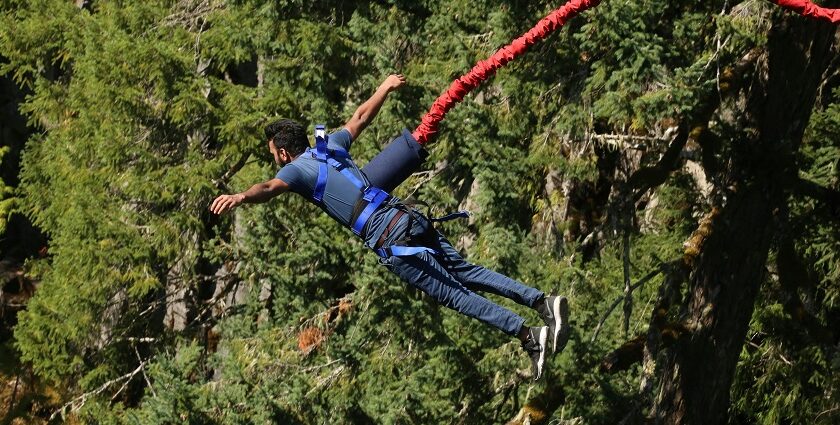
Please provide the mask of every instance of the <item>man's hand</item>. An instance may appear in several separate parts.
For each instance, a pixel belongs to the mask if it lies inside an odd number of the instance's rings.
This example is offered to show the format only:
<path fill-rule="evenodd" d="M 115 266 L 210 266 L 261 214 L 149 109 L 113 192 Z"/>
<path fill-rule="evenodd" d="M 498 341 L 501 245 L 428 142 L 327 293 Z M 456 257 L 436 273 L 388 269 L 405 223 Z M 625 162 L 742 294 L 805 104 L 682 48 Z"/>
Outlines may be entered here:
<path fill-rule="evenodd" d="M 267 201 L 276 196 L 289 190 L 289 186 L 279 178 L 275 178 L 264 182 L 255 184 L 250 188 L 244 192 L 230 195 L 221 195 L 214 200 L 210 207 L 211 212 L 215 214 L 222 214 L 231 210 L 243 203 L 262 203 Z"/>
<path fill-rule="evenodd" d="M 399 74 L 392 74 L 385 79 L 380 86 L 381 87 L 387 89 L 388 92 L 390 92 L 398 89 L 404 85 L 406 81 L 406 79 L 403 75 Z"/>
<path fill-rule="evenodd" d="M 213 202 L 210 208 L 211 212 L 215 214 L 220 215 L 229 211 L 233 209 L 243 203 L 244 199 L 244 194 L 234 194 L 232 195 L 222 195 L 216 198 Z"/>
<path fill-rule="evenodd" d="M 345 127 L 351 135 L 351 139 L 355 141 L 363 130 L 366 128 L 376 115 L 389 93 L 402 87 L 405 83 L 406 79 L 403 75 L 397 74 L 392 74 L 383 81 L 372 96 L 357 109 L 351 118 L 345 125 Z"/>

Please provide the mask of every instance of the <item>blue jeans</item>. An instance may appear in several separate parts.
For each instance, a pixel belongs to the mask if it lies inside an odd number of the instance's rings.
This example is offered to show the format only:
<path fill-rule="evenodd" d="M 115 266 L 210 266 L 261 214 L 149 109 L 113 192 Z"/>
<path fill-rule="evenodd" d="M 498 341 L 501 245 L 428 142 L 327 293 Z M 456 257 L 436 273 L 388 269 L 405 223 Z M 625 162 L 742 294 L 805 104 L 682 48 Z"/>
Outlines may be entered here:
<path fill-rule="evenodd" d="M 487 292 L 503 296 L 523 305 L 531 307 L 544 296 L 544 293 L 494 271 L 470 263 L 464 260 L 453 246 L 433 227 L 426 217 L 414 210 L 415 220 L 411 220 L 411 228 L 407 229 L 409 220 L 407 214 L 397 223 L 384 244 L 386 246 L 403 237 L 406 231 L 410 231 L 411 245 L 428 247 L 437 251 L 436 256 L 425 252 L 416 255 L 400 257 L 392 256 L 382 261 L 392 271 L 408 283 L 424 292 L 441 304 L 467 316 L 472 317 L 497 328 L 509 335 L 516 336 L 525 322 L 522 317 L 502 307 L 479 295 L 475 291 Z"/>

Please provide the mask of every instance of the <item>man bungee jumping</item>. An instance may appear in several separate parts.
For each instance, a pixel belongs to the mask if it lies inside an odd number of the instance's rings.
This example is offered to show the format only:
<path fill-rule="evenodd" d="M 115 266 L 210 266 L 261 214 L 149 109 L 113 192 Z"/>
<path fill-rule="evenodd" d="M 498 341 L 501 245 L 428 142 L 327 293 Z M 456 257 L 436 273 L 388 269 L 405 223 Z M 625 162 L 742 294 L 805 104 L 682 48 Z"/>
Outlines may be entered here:
<path fill-rule="evenodd" d="M 261 203 L 288 191 L 304 196 L 341 224 L 352 229 L 380 258 L 380 262 L 408 283 L 424 292 L 445 306 L 497 328 L 509 335 L 518 337 L 530 359 L 534 381 L 542 377 L 547 353 L 562 351 L 569 337 L 568 302 L 564 296 L 551 296 L 498 273 L 465 261 L 454 247 L 433 226 L 432 222 L 445 220 L 457 214 L 438 219 L 430 219 L 371 183 L 371 178 L 356 165 L 348 153 L 352 143 L 376 116 L 389 93 L 404 85 L 406 79 L 401 75 L 391 75 L 384 80 L 371 97 L 358 108 L 342 129 L 326 136 L 323 126 L 316 126 L 316 147 L 311 149 L 303 125 L 284 118 L 265 127 L 268 148 L 276 164 L 283 166 L 273 179 L 254 185 L 244 192 L 216 197 L 210 208 L 213 213 L 222 214 L 244 203 Z M 488 292 L 506 297 L 518 303 L 535 309 L 547 325 L 539 327 L 527 327 L 523 318 L 479 295 L 475 291 Z M 400 162 L 386 161 L 391 168 Z M 410 138 L 411 134 L 404 130 L 403 138 Z M 395 172 L 406 175 L 403 169 Z"/>

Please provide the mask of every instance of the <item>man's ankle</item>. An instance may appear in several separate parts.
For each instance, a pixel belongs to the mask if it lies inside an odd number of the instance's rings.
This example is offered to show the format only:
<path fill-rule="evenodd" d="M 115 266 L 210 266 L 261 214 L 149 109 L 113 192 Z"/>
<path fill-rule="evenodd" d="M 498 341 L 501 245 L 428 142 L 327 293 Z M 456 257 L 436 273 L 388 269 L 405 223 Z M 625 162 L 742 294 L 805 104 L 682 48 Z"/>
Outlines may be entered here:
<path fill-rule="evenodd" d="M 527 342 L 530 337 L 530 328 L 527 326 L 523 324 L 517 336 L 520 341 L 524 343 Z"/>
<path fill-rule="evenodd" d="M 546 304 L 546 300 L 547 296 L 543 295 L 531 306 L 541 315 L 545 315 L 549 312 L 548 308 Z"/>

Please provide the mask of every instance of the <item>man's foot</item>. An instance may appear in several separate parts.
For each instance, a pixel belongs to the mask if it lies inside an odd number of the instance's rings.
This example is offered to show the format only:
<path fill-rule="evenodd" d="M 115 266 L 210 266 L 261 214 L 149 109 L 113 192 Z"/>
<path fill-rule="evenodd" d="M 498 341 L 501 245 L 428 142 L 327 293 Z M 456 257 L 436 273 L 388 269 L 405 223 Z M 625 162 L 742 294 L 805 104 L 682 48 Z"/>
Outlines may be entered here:
<path fill-rule="evenodd" d="M 548 327 L 549 335 L 548 340 L 554 354 L 562 351 L 568 341 L 570 333 L 569 312 L 568 301 L 566 297 L 560 296 L 546 296 L 535 308 Z"/>
<path fill-rule="evenodd" d="M 526 341 L 522 343 L 522 347 L 526 352 L 530 359 L 531 363 L 531 368 L 534 381 L 538 380 L 542 377 L 545 365 L 547 344 L 549 330 L 547 326 L 541 327 L 530 327 L 528 331 L 528 337 Z"/>

